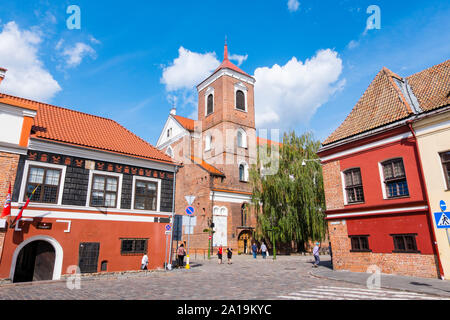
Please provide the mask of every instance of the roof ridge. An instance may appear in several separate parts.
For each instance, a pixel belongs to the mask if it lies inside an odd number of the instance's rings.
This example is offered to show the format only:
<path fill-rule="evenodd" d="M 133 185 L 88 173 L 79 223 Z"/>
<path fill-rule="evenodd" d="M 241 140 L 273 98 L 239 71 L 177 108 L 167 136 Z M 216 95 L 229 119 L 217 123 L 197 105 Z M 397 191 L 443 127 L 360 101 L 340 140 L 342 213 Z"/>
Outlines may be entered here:
<path fill-rule="evenodd" d="M 422 73 L 428 72 L 431 70 L 429 69 L 437 68 L 445 64 L 450 63 L 450 59 L 448 59 L 440 63 L 427 68 L 417 72 L 405 78 L 407 79 L 418 75 Z"/>

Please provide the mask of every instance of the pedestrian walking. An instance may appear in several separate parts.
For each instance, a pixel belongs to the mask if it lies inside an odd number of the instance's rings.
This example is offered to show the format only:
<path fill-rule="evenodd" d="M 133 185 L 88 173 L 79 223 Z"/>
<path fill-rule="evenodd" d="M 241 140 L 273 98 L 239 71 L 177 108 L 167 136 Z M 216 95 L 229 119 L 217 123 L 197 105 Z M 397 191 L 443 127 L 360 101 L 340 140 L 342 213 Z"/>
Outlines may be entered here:
<path fill-rule="evenodd" d="M 184 265 L 184 256 L 186 255 L 186 251 L 183 244 L 181 244 L 177 250 L 177 255 L 178 259 L 177 262 L 178 268 L 182 268 Z"/>
<path fill-rule="evenodd" d="M 329 251 L 331 262 L 331 264 L 333 264 L 332 255 L 332 249 L 331 242 L 329 242 Z"/>
<path fill-rule="evenodd" d="M 142 256 L 141 265 L 141 270 L 147 270 L 148 262 L 149 261 L 148 258 L 147 254 L 144 254 L 143 258 Z"/>
<path fill-rule="evenodd" d="M 218 254 L 218 263 L 221 264 L 222 264 L 222 259 L 223 249 L 221 245 L 220 245 L 218 249 L 217 256 Z"/>
<path fill-rule="evenodd" d="M 266 259 L 267 252 L 267 248 L 264 242 L 262 242 L 261 246 L 261 250 L 262 258 L 265 259 Z"/>
<path fill-rule="evenodd" d="M 320 247 L 320 243 L 318 242 L 316 242 L 316 244 L 314 248 L 313 249 L 313 254 L 315 261 L 313 265 L 313 267 L 315 267 L 317 268 L 320 262 L 319 251 Z"/>
<path fill-rule="evenodd" d="M 251 246 L 252 250 L 253 256 L 256 260 L 258 248 L 256 244 L 257 243 L 253 243 L 252 248 Z"/>
<path fill-rule="evenodd" d="M 232 264 L 231 259 L 232 261 L 232 248 L 227 248 L 227 252 L 228 264 Z"/>

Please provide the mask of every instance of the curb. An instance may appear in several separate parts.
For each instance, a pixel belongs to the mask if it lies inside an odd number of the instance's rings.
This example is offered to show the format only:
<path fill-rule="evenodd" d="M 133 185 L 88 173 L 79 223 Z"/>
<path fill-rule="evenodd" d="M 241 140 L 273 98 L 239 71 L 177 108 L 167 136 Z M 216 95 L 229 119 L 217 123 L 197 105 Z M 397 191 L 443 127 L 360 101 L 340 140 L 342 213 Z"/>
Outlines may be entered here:
<path fill-rule="evenodd" d="M 417 293 L 427 295 L 435 296 L 439 298 L 450 298 L 450 296 L 441 296 L 435 293 L 431 293 L 420 291 L 414 291 L 406 289 L 394 287 L 385 286 L 381 285 L 380 288 L 394 290 L 411 293 Z M 308 273 L 313 277 L 320 279 L 323 279 L 336 281 L 354 284 L 357 284 L 363 286 L 365 285 L 355 281 L 349 280 L 345 280 L 328 277 L 321 275 L 314 274 L 312 270 Z"/>

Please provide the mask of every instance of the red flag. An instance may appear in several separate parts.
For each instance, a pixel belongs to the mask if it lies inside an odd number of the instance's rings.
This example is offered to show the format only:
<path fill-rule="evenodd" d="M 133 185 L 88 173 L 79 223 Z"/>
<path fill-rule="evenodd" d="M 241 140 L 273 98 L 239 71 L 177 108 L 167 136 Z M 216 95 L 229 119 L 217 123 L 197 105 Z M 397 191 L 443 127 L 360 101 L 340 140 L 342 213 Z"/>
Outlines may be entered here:
<path fill-rule="evenodd" d="M 22 208 L 19 213 L 14 220 L 11 225 L 11 228 L 14 227 L 15 224 L 22 216 L 23 211 L 25 210 L 33 196 L 36 190 L 39 186 L 39 185 L 35 187 L 35 188 L 28 198 L 25 204 Z"/>
<path fill-rule="evenodd" d="M 11 184 L 10 182 L 8 192 L 5 203 L 3 207 L 3 209 L 2 213 L 1 218 L 5 217 L 11 214 Z"/>

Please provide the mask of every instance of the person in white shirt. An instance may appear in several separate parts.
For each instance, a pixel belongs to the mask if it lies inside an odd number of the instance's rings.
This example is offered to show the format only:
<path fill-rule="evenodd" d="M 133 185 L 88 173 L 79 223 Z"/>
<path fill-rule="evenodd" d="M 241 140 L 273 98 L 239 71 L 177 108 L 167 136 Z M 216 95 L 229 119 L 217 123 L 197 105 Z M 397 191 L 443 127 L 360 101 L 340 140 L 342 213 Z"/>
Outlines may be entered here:
<path fill-rule="evenodd" d="M 316 244 L 314 248 L 313 249 L 313 255 L 315 259 L 314 265 L 312 266 L 317 268 L 320 262 L 319 252 L 320 244 L 319 242 L 316 242 Z"/>
<path fill-rule="evenodd" d="M 260 248 L 263 259 L 267 258 L 266 257 L 267 252 L 267 248 L 264 242 L 263 241 Z"/>
<path fill-rule="evenodd" d="M 145 253 L 143 257 L 142 256 L 141 265 L 141 270 L 147 270 L 148 263 L 149 259 L 148 261 L 148 257 Z"/>

